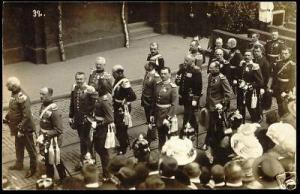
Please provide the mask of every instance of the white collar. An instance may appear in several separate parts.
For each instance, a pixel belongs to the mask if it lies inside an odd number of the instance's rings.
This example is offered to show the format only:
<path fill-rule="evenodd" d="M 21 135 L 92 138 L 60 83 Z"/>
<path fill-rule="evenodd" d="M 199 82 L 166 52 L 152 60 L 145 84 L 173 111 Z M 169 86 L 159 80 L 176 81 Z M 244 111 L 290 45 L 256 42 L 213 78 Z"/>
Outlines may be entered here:
<path fill-rule="evenodd" d="M 157 171 L 152 171 L 147 174 L 149 175 L 154 175 L 159 174 L 159 173 L 158 169 Z"/>
<path fill-rule="evenodd" d="M 99 187 L 99 183 L 97 182 L 95 183 L 90 183 L 85 185 L 85 187 L 90 188 L 98 188 Z"/>
<path fill-rule="evenodd" d="M 190 181 L 193 183 L 200 183 L 200 181 L 199 177 L 195 177 L 197 178 L 190 178 Z"/>
<path fill-rule="evenodd" d="M 170 177 L 166 177 L 161 175 L 160 177 L 162 178 L 169 179 L 175 179 L 175 176 Z"/>
<path fill-rule="evenodd" d="M 215 183 L 215 187 L 220 187 L 225 186 L 225 182 L 221 182 L 219 183 Z"/>
<path fill-rule="evenodd" d="M 227 181 L 226 186 L 233 187 L 238 187 L 243 186 L 243 183 L 240 181 L 236 183 L 230 183 L 228 182 Z"/>
<path fill-rule="evenodd" d="M 136 190 L 136 188 L 135 187 L 132 187 L 128 188 L 128 190 Z"/>

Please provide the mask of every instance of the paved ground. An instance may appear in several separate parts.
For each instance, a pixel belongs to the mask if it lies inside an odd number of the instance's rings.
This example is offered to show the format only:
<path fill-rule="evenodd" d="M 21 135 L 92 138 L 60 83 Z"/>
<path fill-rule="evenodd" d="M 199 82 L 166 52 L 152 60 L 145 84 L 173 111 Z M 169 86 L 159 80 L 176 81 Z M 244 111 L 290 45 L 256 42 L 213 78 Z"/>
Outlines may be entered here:
<path fill-rule="evenodd" d="M 74 81 L 74 74 L 78 71 L 82 71 L 89 74 L 94 65 L 96 57 L 101 56 L 105 57 L 107 61 L 106 70 L 110 72 L 113 65 L 120 64 L 124 66 L 126 75 L 130 80 L 141 79 L 144 75 L 144 66 L 149 50 L 149 44 L 154 41 L 158 42 L 160 51 L 164 58 L 166 66 L 169 66 L 173 72 L 178 69 L 178 64 L 182 63 L 185 55 L 188 51 L 189 44 L 191 38 L 184 39 L 180 36 L 170 35 L 161 35 L 152 37 L 145 39 L 137 40 L 130 42 L 130 48 L 120 48 L 106 51 L 68 60 L 64 62 L 59 62 L 47 65 L 38 65 L 28 62 L 22 62 L 3 66 L 3 78 L 4 82 L 2 84 L 3 92 L 3 106 L 8 105 L 9 94 L 4 84 L 8 77 L 15 76 L 19 78 L 23 88 L 31 98 L 32 101 L 39 100 L 39 89 L 44 86 L 52 87 L 54 90 L 54 95 L 59 96 L 69 94 L 72 85 Z M 208 39 L 201 39 L 201 45 L 203 48 L 207 48 Z"/>

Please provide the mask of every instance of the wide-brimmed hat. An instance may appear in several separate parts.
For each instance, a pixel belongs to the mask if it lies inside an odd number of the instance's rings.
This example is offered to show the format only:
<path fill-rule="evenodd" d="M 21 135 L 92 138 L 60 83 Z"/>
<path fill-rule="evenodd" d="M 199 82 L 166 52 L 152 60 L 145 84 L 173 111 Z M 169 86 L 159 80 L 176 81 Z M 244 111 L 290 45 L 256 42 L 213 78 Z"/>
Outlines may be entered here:
<path fill-rule="evenodd" d="M 285 150 L 289 152 L 293 152 L 293 154 L 296 150 L 296 131 L 294 127 L 291 124 L 279 122 L 280 123 L 275 123 L 269 126 L 266 134 L 275 144 L 280 146 L 281 147 Z"/>
<path fill-rule="evenodd" d="M 243 130 L 235 134 L 231 137 L 231 146 L 233 150 L 237 155 L 242 157 L 246 159 L 249 158 L 256 158 L 262 155 L 263 153 L 263 149 L 260 143 L 254 134 L 252 127 L 246 127 L 245 130 Z"/>
<path fill-rule="evenodd" d="M 295 117 L 296 117 L 296 101 L 294 100 L 288 103 L 288 109 L 291 114 Z"/>
<path fill-rule="evenodd" d="M 178 165 L 184 165 L 190 163 L 194 161 L 197 155 L 197 153 L 195 149 L 191 140 L 187 138 L 182 139 L 177 136 L 173 136 L 172 138 L 168 140 L 162 148 L 162 154 L 172 157 L 177 160 Z"/>
<path fill-rule="evenodd" d="M 281 163 L 275 158 L 268 154 L 264 154 L 264 155 L 256 159 L 255 160 L 252 167 L 253 169 L 253 174 L 256 180 L 261 183 L 264 187 L 265 188 L 279 188 L 279 185 L 276 179 L 276 176 L 282 174 L 284 177 L 285 170 Z"/>
<path fill-rule="evenodd" d="M 200 125 L 201 125 L 207 129 L 208 129 L 209 123 L 209 113 L 207 108 L 202 108 L 199 114 L 199 121 Z"/>

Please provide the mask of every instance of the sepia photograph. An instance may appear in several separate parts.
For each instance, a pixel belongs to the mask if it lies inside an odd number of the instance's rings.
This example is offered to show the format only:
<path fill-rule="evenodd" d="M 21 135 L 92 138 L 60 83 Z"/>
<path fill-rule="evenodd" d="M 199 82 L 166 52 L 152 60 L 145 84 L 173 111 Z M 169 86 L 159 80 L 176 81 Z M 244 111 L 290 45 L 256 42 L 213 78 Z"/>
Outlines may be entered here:
<path fill-rule="evenodd" d="M 2 1 L 2 190 L 198 190 L 298 190 L 296 160 L 297 155 L 296 112 L 296 59 L 296 33 L 297 1 L 74 1 Z"/>

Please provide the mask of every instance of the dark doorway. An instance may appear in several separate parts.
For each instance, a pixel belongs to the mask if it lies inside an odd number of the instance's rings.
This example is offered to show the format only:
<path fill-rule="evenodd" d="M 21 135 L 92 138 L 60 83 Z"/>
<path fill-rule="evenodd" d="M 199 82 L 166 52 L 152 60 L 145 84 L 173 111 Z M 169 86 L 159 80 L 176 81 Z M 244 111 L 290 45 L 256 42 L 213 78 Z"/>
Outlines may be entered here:
<path fill-rule="evenodd" d="M 154 7 L 152 3 L 150 2 L 128 2 L 128 23 L 132 23 L 144 21 L 151 22 L 153 21 L 154 13 Z"/>

